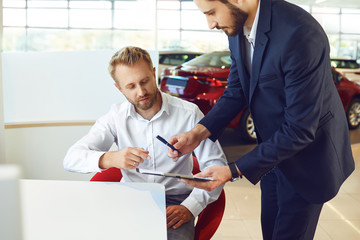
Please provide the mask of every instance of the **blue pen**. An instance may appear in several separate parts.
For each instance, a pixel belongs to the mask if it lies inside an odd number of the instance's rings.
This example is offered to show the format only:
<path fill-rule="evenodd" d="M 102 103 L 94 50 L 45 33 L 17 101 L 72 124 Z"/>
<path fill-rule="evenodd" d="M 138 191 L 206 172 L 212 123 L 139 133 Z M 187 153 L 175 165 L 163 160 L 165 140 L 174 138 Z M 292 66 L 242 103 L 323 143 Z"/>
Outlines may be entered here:
<path fill-rule="evenodd" d="M 182 153 L 172 145 L 165 140 L 165 139 L 158 135 L 157 134 L 156 138 L 169 147 L 173 150 L 176 151 L 181 155 Z"/>

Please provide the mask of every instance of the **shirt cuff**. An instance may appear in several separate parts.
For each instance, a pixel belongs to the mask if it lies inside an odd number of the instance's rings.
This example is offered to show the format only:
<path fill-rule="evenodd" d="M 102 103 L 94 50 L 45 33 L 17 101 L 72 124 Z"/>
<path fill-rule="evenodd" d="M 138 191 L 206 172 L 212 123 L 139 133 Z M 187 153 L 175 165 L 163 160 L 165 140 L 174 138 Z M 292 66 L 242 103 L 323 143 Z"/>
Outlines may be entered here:
<path fill-rule="evenodd" d="M 100 158 L 105 152 L 94 151 L 90 151 L 87 156 L 88 164 L 90 172 L 100 172 L 106 169 L 100 169 L 99 164 Z"/>
<path fill-rule="evenodd" d="M 193 215 L 196 218 L 202 211 L 206 206 L 202 206 L 196 199 L 190 196 L 184 200 L 181 204 L 182 205 L 186 207 Z"/>

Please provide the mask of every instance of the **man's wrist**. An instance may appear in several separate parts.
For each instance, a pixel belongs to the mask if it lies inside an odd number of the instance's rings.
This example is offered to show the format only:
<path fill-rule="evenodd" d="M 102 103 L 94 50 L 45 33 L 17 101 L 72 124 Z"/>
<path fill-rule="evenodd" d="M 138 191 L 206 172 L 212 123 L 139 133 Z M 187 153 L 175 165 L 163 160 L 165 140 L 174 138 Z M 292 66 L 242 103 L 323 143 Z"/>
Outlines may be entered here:
<path fill-rule="evenodd" d="M 212 134 L 210 132 L 204 125 L 200 124 L 196 124 L 194 128 L 190 131 L 193 131 L 194 133 L 199 139 L 201 141 L 207 138 Z"/>
<path fill-rule="evenodd" d="M 233 163 L 229 163 L 228 166 L 229 166 L 232 177 L 230 181 L 233 181 L 231 182 L 238 180 L 240 178 L 242 178 L 242 174 L 241 173 L 237 167 L 235 163 L 236 162 L 231 162 Z"/>
<path fill-rule="evenodd" d="M 99 168 L 102 169 L 106 169 L 110 168 L 109 162 L 111 158 L 108 156 L 112 154 L 109 152 L 107 152 L 102 155 L 101 156 L 99 160 Z"/>

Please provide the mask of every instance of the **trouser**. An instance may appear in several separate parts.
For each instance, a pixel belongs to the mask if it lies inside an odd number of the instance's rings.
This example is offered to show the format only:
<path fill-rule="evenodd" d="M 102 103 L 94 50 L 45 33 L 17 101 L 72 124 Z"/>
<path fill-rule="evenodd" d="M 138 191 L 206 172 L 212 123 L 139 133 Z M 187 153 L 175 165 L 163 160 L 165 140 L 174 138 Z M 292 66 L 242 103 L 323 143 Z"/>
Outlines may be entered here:
<path fill-rule="evenodd" d="M 195 232 L 194 221 L 194 217 L 192 217 L 190 221 L 186 223 L 185 223 L 175 230 L 171 228 L 171 227 L 167 229 L 167 236 L 168 240 L 193 240 L 194 238 Z M 182 195 L 166 195 L 166 206 L 176 205 L 180 205 L 189 195 L 190 194 L 184 194 Z"/>
<path fill-rule="evenodd" d="M 263 238 L 265 240 L 308 240 L 313 239 L 320 214 L 323 204 L 316 204 L 310 203 L 301 197 L 283 174 L 279 168 L 275 168 L 261 180 L 261 219 Z"/>

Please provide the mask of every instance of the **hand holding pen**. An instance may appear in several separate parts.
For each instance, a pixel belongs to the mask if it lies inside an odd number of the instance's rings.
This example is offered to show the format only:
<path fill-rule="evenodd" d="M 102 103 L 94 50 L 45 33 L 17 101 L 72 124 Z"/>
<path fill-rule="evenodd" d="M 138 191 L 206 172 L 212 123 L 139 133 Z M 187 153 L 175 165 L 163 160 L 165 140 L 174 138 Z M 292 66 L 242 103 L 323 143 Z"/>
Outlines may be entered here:
<path fill-rule="evenodd" d="M 179 155 L 183 154 L 182 153 L 172 145 L 165 140 L 165 139 L 158 135 L 157 134 L 156 138 L 169 147 L 173 150 L 178 152 Z"/>
<path fill-rule="evenodd" d="M 180 133 L 173 136 L 169 139 L 169 144 L 180 150 L 182 154 L 187 154 L 193 152 L 194 150 L 200 143 L 202 141 L 209 137 L 212 134 L 203 125 L 199 124 L 197 124 L 193 129 L 187 132 Z M 174 162 L 178 160 L 180 156 L 178 152 L 173 150 L 168 149 L 168 156 L 174 160 Z"/>

